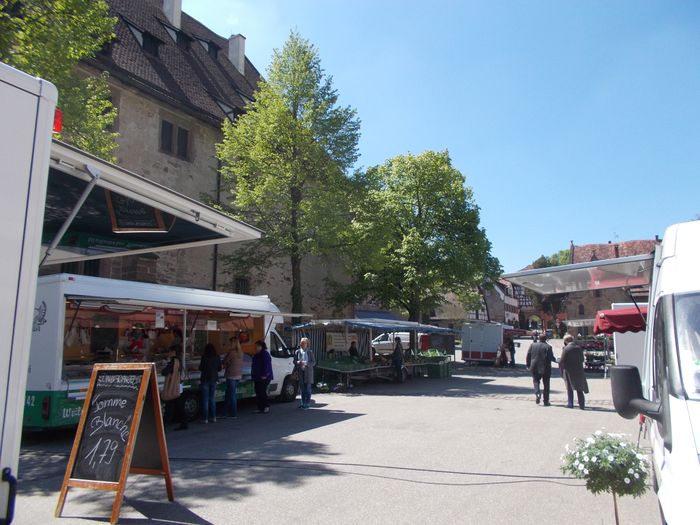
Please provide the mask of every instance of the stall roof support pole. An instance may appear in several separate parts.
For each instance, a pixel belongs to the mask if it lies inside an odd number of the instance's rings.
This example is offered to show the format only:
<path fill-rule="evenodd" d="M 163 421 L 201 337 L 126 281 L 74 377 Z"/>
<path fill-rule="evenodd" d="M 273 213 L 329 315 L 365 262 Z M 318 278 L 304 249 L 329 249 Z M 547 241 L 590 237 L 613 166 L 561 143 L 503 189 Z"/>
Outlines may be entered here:
<path fill-rule="evenodd" d="M 181 373 L 181 377 L 186 378 L 188 377 L 187 368 L 187 344 L 188 340 L 187 329 L 187 310 L 184 310 L 183 315 L 183 343 L 182 354 Z"/>
<path fill-rule="evenodd" d="M 629 288 L 625 288 L 625 290 L 628 295 L 632 301 L 638 312 L 644 323 L 645 329 L 646 331 L 646 325 L 647 321 L 642 313 L 640 308 L 636 300 L 632 294 Z"/>
<path fill-rule="evenodd" d="M 67 231 L 98 181 L 100 177 L 100 172 L 94 167 L 87 165 L 86 168 L 92 179 L 88 184 L 61 227 L 54 237 L 47 249 L 41 261 L 40 266 L 42 266 L 58 245 Z"/>
<path fill-rule="evenodd" d="M 373 338 L 373 331 L 370 327 L 369 331 L 368 352 L 369 357 L 369 361 L 372 362 L 373 360 L 372 344 Z"/>

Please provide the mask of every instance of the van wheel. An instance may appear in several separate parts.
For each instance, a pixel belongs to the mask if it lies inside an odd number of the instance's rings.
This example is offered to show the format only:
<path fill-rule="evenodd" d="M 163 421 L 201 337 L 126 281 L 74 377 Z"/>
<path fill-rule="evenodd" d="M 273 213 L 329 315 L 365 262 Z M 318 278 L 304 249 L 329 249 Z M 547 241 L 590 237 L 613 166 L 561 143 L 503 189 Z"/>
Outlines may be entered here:
<path fill-rule="evenodd" d="M 283 382 L 282 389 L 279 397 L 281 401 L 285 402 L 289 402 L 293 401 L 296 397 L 298 392 L 298 382 L 293 380 L 290 376 L 286 376 Z"/>
<path fill-rule="evenodd" d="M 183 394 L 184 398 L 183 404 L 183 408 L 185 417 L 188 421 L 192 421 L 196 419 L 200 414 L 201 409 L 201 405 L 200 396 L 194 393 L 186 393 L 188 394 Z"/>

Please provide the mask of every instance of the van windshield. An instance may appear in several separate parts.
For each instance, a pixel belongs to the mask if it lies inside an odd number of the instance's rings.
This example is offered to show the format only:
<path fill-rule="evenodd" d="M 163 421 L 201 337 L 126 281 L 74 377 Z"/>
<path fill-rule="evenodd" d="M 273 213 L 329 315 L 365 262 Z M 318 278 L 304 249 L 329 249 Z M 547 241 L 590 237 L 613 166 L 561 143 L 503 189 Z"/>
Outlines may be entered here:
<path fill-rule="evenodd" d="M 700 293 L 694 293 L 675 296 L 676 337 L 678 342 L 679 360 L 684 386 L 687 394 L 691 399 L 700 400 Z"/>

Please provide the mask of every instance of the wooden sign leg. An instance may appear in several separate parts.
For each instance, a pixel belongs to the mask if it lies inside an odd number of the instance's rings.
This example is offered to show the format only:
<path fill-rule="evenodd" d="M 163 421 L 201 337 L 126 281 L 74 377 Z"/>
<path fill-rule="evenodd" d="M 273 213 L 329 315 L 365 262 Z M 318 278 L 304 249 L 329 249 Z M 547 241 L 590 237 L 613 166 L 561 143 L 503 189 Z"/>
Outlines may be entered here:
<path fill-rule="evenodd" d="M 155 367 L 154 367 L 151 374 L 151 396 L 155 422 L 157 437 L 161 459 L 161 466 L 165 480 L 167 496 L 169 501 L 174 501 L 174 495 L 171 472 L 165 435 L 165 431 L 161 409 L 160 397 Z"/>
<path fill-rule="evenodd" d="M 116 524 L 118 521 L 122 504 L 124 492 L 124 487 L 122 483 L 116 493 L 115 500 L 112 507 L 112 511 L 110 521 L 111 524 Z"/>
<path fill-rule="evenodd" d="M 68 487 L 65 482 L 64 482 L 60 492 L 59 499 L 55 511 L 55 517 L 61 517 L 65 502 L 67 497 Z"/>

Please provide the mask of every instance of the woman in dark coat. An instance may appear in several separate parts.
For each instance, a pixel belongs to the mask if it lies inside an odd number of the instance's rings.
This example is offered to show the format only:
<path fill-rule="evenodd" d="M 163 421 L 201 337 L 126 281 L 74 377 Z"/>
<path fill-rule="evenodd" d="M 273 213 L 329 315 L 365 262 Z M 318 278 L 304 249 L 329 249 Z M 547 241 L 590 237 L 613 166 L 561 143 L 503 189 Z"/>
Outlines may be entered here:
<path fill-rule="evenodd" d="M 565 335 L 564 340 L 565 347 L 562 351 L 559 362 L 559 366 L 561 373 L 566 385 L 567 395 L 567 408 L 573 408 L 573 390 L 577 392 L 578 403 L 581 410 L 585 410 L 585 397 L 584 393 L 588 393 L 589 391 L 584 368 L 584 356 L 583 349 L 574 342 L 572 335 Z"/>
<path fill-rule="evenodd" d="M 270 409 L 270 405 L 267 393 L 267 389 L 273 378 L 273 373 L 271 360 L 271 356 L 264 341 L 260 340 L 255 343 L 255 353 L 252 358 L 251 371 L 251 377 L 254 383 L 255 392 L 258 406 L 258 413 L 269 413 Z"/>

